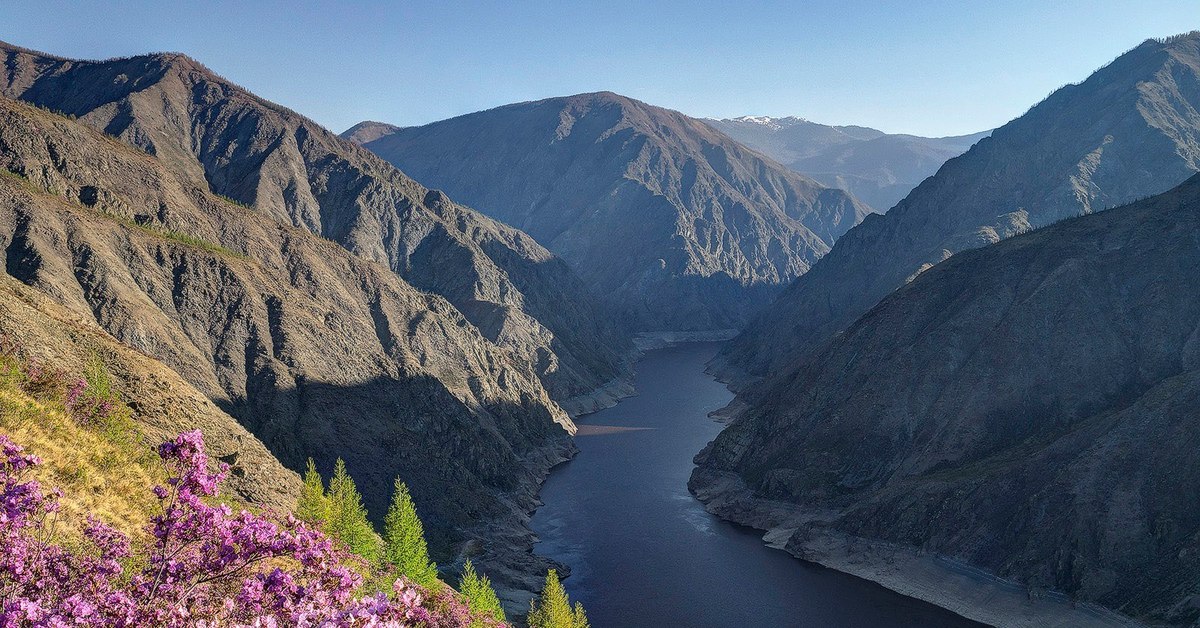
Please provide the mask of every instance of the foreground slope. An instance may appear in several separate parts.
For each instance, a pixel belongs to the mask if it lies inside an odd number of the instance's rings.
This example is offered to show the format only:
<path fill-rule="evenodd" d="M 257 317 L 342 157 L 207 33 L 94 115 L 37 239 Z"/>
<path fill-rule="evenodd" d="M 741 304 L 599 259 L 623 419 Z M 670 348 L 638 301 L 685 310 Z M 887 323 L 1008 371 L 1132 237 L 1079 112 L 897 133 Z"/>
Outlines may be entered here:
<path fill-rule="evenodd" d="M 826 188 L 749 150 L 696 119 L 607 92 L 515 104 L 418 127 L 397 128 L 364 145 L 410 175 L 528 233 L 562 257 L 621 308 L 640 329 L 706 330 L 738 327 L 783 284 L 806 271 L 840 235 L 859 221 L 869 210 L 843 191 Z M 363 133 L 361 125 L 347 133 Z"/>
<path fill-rule="evenodd" d="M 193 429 L 201 429 L 214 455 L 232 466 L 228 482 L 234 497 L 247 503 L 281 512 L 291 512 L 300 490 L 300 476 L 282 466 L 260 440 L 171 369 L 122 344 L 98 327 L 90 315 L 76 313 L 59 305 L 44 294 L 5 275 L 0 275 L 0 341 L 8 358 L 19 358 L 42 372 L 62 372 L 67 379 L 79 377 L 94 361 L 102 364 L 117 395 L 129 405 L 135 431 L 149 446 Z M 63 476 L 91 483 L 81 494 L 92 512 L 116 513 L 111 522 L 132 532 L 146 520 L 129 516 L 127 500 L 149 502 L 149 492 L 145 485 L 130 486 L 113 478 L 124 471 L 92 468 L 90 457 L 113 456 L 124 464 L 129 462 L 119 448 L 65 419 L 58 424 L 43 418 L 23 423 L 15 409 L 31 401 L 5 387 L 5 401 L 0 411 L 0 430 L 29 444 L 41 443 L 49 466 Z M 142 491 L 133 496 L 119 491 Z"/>
<path fill-rule="evenodd" d="M 9 99 L 0 99 L 0 232 L 8 274 L 99 325 L 121 341 L 163 362 L 252 432 L 288 467 L 299 470 L 310 455 L 326 473 L 338 456 L 344 458 L 376 517 L 384 513 L 394 477 L 411 485 L 440 558 L 451 558 L 469 542 L 483 550 L 479 563 L 500 568 L 527 561 L 525 520 L 542 474 L 569 451 L 570 418 L 549 398 L 532 367 L 482 335 L 449 301 L 410 286 L 386 266 L 358 258 L 336 244 L 220 198 L 164 165 L 161 160 L 76 122 Z M 535 587 L 538 567 L 503 578 L 502 586 L 517 587 L 526 575 Z"/>
<path fill-rule="evenodd" d="M 1141 618 L 1185 624 L 1200 618 L 1200 512 L 1194 496 L 1200 473 L 1200 311 L 1200 178 L 1199 174 L 1168 193 L 1100 214 L 1069 220 L 987 247 L 953 256 L 889 296 L 815 356 L 767 382 L 742 414 L 701 455 L 691 485 L 716 513 L 753 525 L 788 528 L 776 540 L 793 552 L 872 577 L 904 550 L 871 553 L 869 539 L 952 557 L 1038 590 L 1055 590 Z M 987 621 L 997 621 L 985 605 L 956 611 Z M 856 560 L 832 547 L 861 547 Z"/>
<path fill-rule="evenodd" d="M 451 302 L 490 340 L 511 350 L 533 366 L 555 399 L 576 410 L 585 407 L 592 391 L 626 374 L 629 342 L 565 264 L 521 232 L 498 223 L 423 188 L 369 152 L 339 138 L 308 119 L 239 88 L 181 54 L 157 54 L 98 62 L 66 60 L 0 43 L 6 66 L 0 93 L 66 114 L 154 155 L 184 183 L 231 198 L 276 221 L 302 228 L 334 241 L 363 258 L 385 264 L 417 288 L 442 295 Z"/>
<path fill-rule="evenodd" d="M 871 216 L 843 238 L 813 269 L 795 282 L 718 359 L 728 377 L 742 371 L 761 376 L 783 367 L 791 358 L 808 354 L 917 273 L 959 251 L 996 242 L 1021 231 L 1067 217 L 1100 210 L 1172 188 L 1200 167 L 1200 31 L 1162 41 L 1150 40 L 1115 60 L 1080 84 L 1066 86 L 945 165 L 884 216 Z"/>
<path fill-rule="evenodd" d="M 935 138 L 901 134 L 890 134 L 866 127 L 825 125 L 794 117 L 778 118 L 759 116 L 744 116 L 739 118 L 704 121 L 736 140 L 826 185 L 846 190 L 880 213 L 885 212 L 906 196 L 921 181 L 934 174 L 945 161 L 964 152 L 990 132 Z"/>

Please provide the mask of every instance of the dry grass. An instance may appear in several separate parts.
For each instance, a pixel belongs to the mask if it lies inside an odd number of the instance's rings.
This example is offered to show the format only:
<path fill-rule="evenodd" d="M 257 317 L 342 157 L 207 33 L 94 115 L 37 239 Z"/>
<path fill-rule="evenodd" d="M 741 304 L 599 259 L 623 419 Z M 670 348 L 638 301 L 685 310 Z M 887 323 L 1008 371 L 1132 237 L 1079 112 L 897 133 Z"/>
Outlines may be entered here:
<path fill-rule="evenodd" d="M 0 430 L 32 453 L 42 458 L 43 464 L 34 469 L 34 476 L 46 486 L 60 488 L 62 492 L 59 533 L 70 537 L 79 529 L 87 514 L 91 514 L 129 534 L 142 534 L 144 526 L 156 509 L 156 501 L 150 491 L 151 487 L 165 479 L 165 471 L 157 464 L 147 444 L 136 443 L 136 438 L 112 438 L 106 431 L 82 426 L 69 416 L 60 401 L 37 399 L 19 385 L 19 374 L 9 358 L 3 358 L 3 374 L 0 378 Z"/>

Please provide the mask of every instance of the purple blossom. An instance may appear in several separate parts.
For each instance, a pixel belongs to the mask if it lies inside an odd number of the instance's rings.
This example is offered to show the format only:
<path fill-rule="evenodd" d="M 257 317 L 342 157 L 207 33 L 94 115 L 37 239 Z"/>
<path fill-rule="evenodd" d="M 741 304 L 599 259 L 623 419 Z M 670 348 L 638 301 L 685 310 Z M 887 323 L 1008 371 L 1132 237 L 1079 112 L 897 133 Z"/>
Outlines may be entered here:
<path fill-rule="evenodd" d="M 152 488 L 160 507 L 148 526 L 150 545 L 134 549 L 129 537 L 90 516 L 81 532 L 91 548 L 70 550 L 54 542 L 47 517 L 57 508 L 57 493 L 44 494 L 38 482 L 26 476 L 40 461 L 0 434 L 0 628 L 23 626 L 280 626 L 325 627 L 376 626 L 441 628 L 504 625 L 471 615 L 462 599 L 446 586 L 432 593 L 404 580 L 396 581 L 391 594 L 355 595 L 362 579 L 345 564 L 352 559 L 319 531 L 311 529 L 291 516 L 279 519 L 207 504 L 204 499 L 215 495 L 229 468 L 224 464 L 211 471 L 201 432 L 192 430 L 160 445 L 159 453 L 171 475 L 165 484 Z M 126 575 L 124 560 L 135 555 L 149 556 L 143 568 Z"/>

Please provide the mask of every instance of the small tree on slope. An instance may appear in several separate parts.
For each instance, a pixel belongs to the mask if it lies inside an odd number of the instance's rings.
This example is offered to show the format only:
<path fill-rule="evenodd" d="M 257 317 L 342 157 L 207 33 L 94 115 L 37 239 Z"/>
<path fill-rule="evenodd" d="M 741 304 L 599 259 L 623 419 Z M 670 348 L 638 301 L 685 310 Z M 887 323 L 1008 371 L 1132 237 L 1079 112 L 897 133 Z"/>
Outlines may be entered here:
<path fill-rule="evenodd" d="M 328 503 L 328 516 L 327 533 L 343 542 L 354 553 L 373 563 L 377 562 L 380 554 L 379 539 L 368 519 L 366 510 L 362 503 L 362 497 L 347 470 L 344 461 L 339 458 L 336 462 L 334 472 L 331 478 L 327 497 Z"/>
<path fill-rule="evenodd" d="M 558 578 L 556 570 L 549 570 L 546 578 L 546 582 L 539 601 L 531 601 L 531 608 L 528 618 L 530 628 L 589 628 L 589 623 L 582 605 L 577 603 L 572 609 L 567 595 Z"/>
<path fill-rule="evenodd" d="M 323 526 L 327 524 L 329 516 L 327 500 L 323 481 L 316 469 L 313 459 L 309 458 L 307 462 L 307 467 L 304 477 L 304 482 L 296 509 L 296 517 L 302 521 L 315 526 Z"/>
<path fill-rule="evenodd" d="M 437 566 L 430 561 L 422 523 L 419 518 L 407 486 L 397 478 L 395 485 L 392 500 L 384 521 L 384 560 L 396 570 L 397 575 L 401 575 L 423 586 L 432 588 L 438 581 Z"/>
<path fill-rule="evenodd" d="M 467 598 L 469 608 L 473 614 L 480 616 L 491 617 L 500 622 L 504 622 L 506 618 L 500 601 L 487 576 L 478 574 L 474 568 L 472 562 L 468 559 L 465 564 L 460 581 L 459 590 L 462 595 Z"/>

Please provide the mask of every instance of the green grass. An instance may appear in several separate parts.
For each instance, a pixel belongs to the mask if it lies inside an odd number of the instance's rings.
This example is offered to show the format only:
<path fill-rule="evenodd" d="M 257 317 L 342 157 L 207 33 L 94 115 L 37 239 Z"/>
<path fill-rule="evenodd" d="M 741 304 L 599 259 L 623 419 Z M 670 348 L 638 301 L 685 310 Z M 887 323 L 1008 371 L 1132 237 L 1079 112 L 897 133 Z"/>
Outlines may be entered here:
<path fill-rule="evenodd" d="M 217 198 L 225 202 L 240 208 L 252 211 L 254 211 L 253 206 L 243 203 L 232 198 L 224 195 L 218 194 L 214 194 Z"/>
<path fill-rule="evenodd" d="M 102 215 L 117 221 L 130 228 L 139 230 L 148 234 L 221 255 L 238 259 L 247 259 L 246 255 L 209 241 L 178 231 L 151 224 L 142 224 L 124 216 L 105 211 L 99 210 Z"/>

